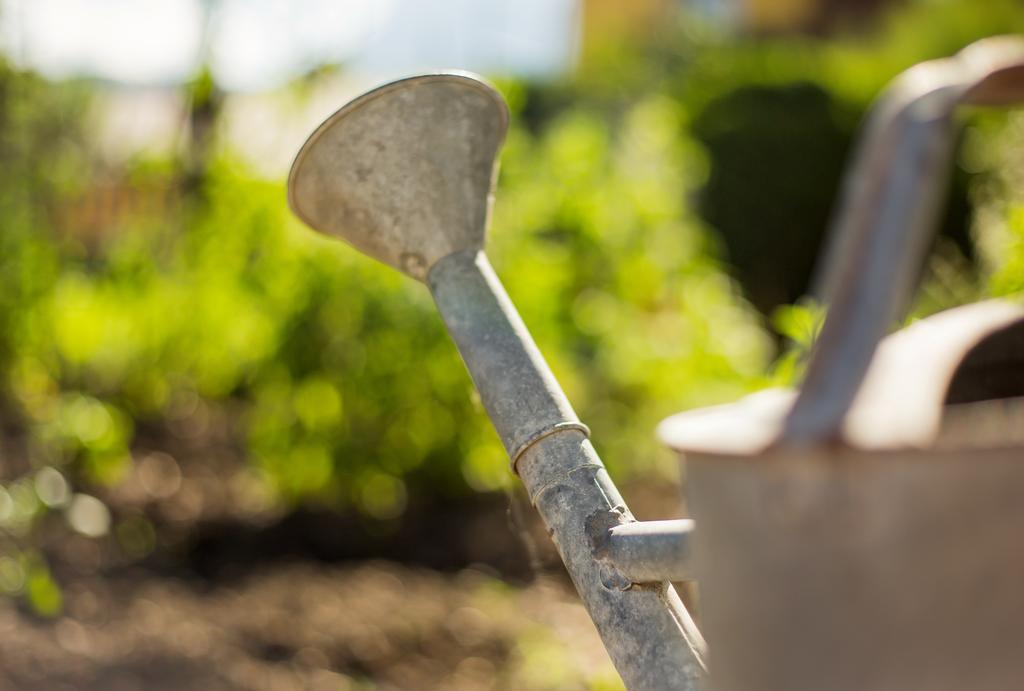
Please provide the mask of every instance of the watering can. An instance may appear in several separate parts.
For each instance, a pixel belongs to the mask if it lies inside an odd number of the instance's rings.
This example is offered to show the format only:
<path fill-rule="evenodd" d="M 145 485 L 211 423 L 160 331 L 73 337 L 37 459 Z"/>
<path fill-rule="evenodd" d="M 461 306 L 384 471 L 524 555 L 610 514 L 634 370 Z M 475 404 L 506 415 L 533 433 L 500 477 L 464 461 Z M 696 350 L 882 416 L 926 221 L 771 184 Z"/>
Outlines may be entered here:
<path fill-rule="evenodd" d="M 871 509 L 870 486 L 853 473 L 858 446 L 845 442 L 818 418 L 816 371 L 846 373 L 824 388 L 852 400 L 893 313 L 890 286 L 906 288 L 901 268 L 917 254 L 933 218 L 936 178 L 921 171 L 942 170 L 950 157 L 949 114 L 957 103 L 1001 103 L 1020 89 L 1024 53 L 1017 44 L 981 44 L 952 61 L 935 63 L 887 97 L 871 124 L 868 141 L 846 195 L 857 221 L 844 212 L 834 263 L 858 281 L 836 280 L 833 308 L 857 320 L 860 347 L 851 354 L 827 343 L 844 344 L 845 332 L 833 333 L 836 316 L 830 317 L 801 395 L 778 393 L 769 407 L 783 426 L 764 422 L 761 412 L 735 423 L 761 425 L 737 436 L 760 440 L 743 449 L 715 447 L 713 431 L 735 432 L 716 423 L 731 416 L 729 410 L 693 413 L 664 423 L 661 435 L 687 456 L 691 501 L 700 529 L 690 520 L 636 522 L 589 440 L 590 430 L 578 419 L 489 263 L 484 248 L 497 171 L 496 160 L 509 121 L 501 96 L 478 76 L 456 72 L 425 75 L 389 83 L 354 100 L 325 121 L 299 151 L 288 181 L 289 206 L 314 230 L 340 239 L 427 286 L 459 351 L 517 474 L 547 527 L 570 576 L 620 675 L 629 689 L 742 690 L 951 688 L 955 686 L 856 684 L 891 679 L 881 674 L 844 677 L 795 676 L 802 651 L 786 647 L 809 642 L 791 628 L 820 626 L 809 606 L 796 607 L 804 564 L 851 563 L 866 555 L 882 560 L 901 552 L 843 550 L 843 536 L 857 508 Z M 875 483 L 891 497 L 920 488 L 928 500 L 902 510 L 938 520 L 923 536 L 934 542 L 942 531 L 955 533 L 954 548 L 984 547 L 1024 525 L 1024 508 L 999 514 L 1005 521 L 984 540 L 971 544 L 967 530 L 979 524 L 975 517 L 959 528 L 950 516 L 965 502 L 941 506 L 943 497 L 926 492 L 933 484 L 954 490 L 970 473 L 918 480 L 908 467 L 918 453 L 935 467 L 945 467 L 938 454 L 901 447 L 887 452 L 899 478 Z M 992 355 L 989 335 L 1014 332 L 1021 315 L 1012 307 L 993 305 L 973 339 L 961 337 L 964 349 L 978 348 L 980 361 Z M 705 641 L 670 582 L 690 579 L 699 576 L 715 668 L 708 680 Z M 989 485 L 976 481 L 965 494 L 994 511 L 1000 506 L 982 499 L 983 490 L 999 489 L 1005 499 L 1024 479 L 1008 453 L 993 452 L 992 466 L 1006 472 Z M 992 548 L 948 555 L 947 564 L 975 558 L 965 577 L 1013 563 Z M 778 492 L 800 500 L 782 504 L 770 532 L 758 533 L 762 510 Z M 861 623 L 855 603 L 841 603 L 831 624 L 836 632 Z M 832 606 L 828 580 L 807 580 L 813 606 Z M 1010 614 L 992 623 L 1007 622 L 1007 644 L 1019 644 L 1021 628 Z M 846 659 L 824 658 L 838 676 L 858 672 Z M 839 496 L 849 501 L 826 522 L 813 520 Z M 773 467 L 802 469 L 774 480 L 764 456 L 777 454 Z M 848 659 L 862 662 L 876 649 L 865 645 Z M 1024 559 L 1018 559 L 1005 578 L 1020 575 Z M 850 482 L 832 478 L 835 469 L 852 474 Z M 883 617 L 873 624 L 885 634 L 890 628 Z M 866 492 L 862 507 L 855 506 L 856 491 Z M 866 282 L 856 272 L 865 267 L 873 270 Z M 813 660 L 806 666 L 816 672 L 826 664 Z M 951 449 L 948 466 L 963 459 Z M 908 169 L 892 170 L 889 163 L 907 163 Z M 877 211 L 862 204 L 880 200 Z M 1012 673 L 1008 661 L 997 672 Z M 998 688 L 971 684 L 955 688 Z"/>
<path fill-rule="evenodd" d="M 692 522 L 636 523 L 589 440 L 590 432 L 574 412 L 494 272 L 483 249 L 497 171 L 496 159 L 510 117 L 500 94 L 476 76 L 455 72 L 414 77 L 385 85 L 354 100 L 324 122 L 299 151 L 288 184 L 290 208 L 313 229 L 341 239 L 377 259 L 426 284 L 478 390 L 483 403 L 532 502 L 548 528 L 563 561 L 617 669 L 629 688 L 641 689 L 696 688 L 704 674 L 704 642 L 665 573 L 652 577 L 646 573 L 659 557 L 673 562 L 685 554 Z M 612 560 L 620 555 L 621 569 Z"/>
<path fill-rule="evenodd" d="M 883 338 L 892 323 L 901 318 L 928 245 L 952 162 L 956 108 L 962 105 L 995 105 L 1024 100 L 1024 42 L 1000 37 L 973 44 L 953 58 L 920 64 L 896 79 L 872 111 L 843 198 L 823 272 L 821 293 L 830 310 L 811 354 L 800 391 L 765 391 L 734 404 L 679 414 L 662 423 L 659 435 L 684 457 L 690 509 L 697 523 L 693 547 L 694 571 L 701 585 L 703 629 L 710 643 L 713 689 L 724 691 L 1006 691 L 1024 686 L 1024 408 L 1015 398 L 1024 396 L 1024 309 L 1009 302 L 987 301 L 939 313 Z"/>

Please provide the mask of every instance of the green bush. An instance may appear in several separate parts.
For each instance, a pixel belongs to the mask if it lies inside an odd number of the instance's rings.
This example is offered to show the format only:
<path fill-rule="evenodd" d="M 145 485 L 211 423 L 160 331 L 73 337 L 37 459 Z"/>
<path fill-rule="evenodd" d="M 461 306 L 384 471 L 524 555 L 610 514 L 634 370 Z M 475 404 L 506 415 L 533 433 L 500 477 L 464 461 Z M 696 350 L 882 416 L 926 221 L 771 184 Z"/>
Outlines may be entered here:
<path fill-rule="evenodd" d="M 128 215 L 86 248 L 74 239 L 60 244 L 55 228 L 16 236 L 17 251 L 25 255 L 37 244 L 46 272 L 21 266 L 14 299 L 5 303 L 7 413 L 24 428 L 29 467 L 54 466 L 79 483 L 116 483 L 128 466 L 138 433 L 147 443 L 174 443 L 174 435 L 203 436 L 210 424 L 223 425 L 283 499 L 353 506 L 378 519 L 399 515 L 409 493 L 444 495 L 499 488 L 510 479 L 506 460 L 424 287 L 302 227 L 286 210 L 282 180 L 258 180 L 223 149 L 211 159 L 200 189 L 166 206 L 160 214 Z M 680 407 L 726 400 L 754 386 L 770 358 L 770 345 L 759 322 L 716 261 L 708 233 L 686 212 L 680 192 L 700 180 L 700 152 L 679 135 L 683 114 L 672 101 L 653 95 L 638 102 L 614 125 L 600 112 L 569 108 L 533 135 L 516 125 L 504 152 L 491 253 L 514 298 L 607 457 L 621 471 L 662 471 L 670 465 L 653 438 L 654 423 Z M 127 178 L 135 188 L 176 187 L 176 167 L 158 162 L 138 163 Z"/>

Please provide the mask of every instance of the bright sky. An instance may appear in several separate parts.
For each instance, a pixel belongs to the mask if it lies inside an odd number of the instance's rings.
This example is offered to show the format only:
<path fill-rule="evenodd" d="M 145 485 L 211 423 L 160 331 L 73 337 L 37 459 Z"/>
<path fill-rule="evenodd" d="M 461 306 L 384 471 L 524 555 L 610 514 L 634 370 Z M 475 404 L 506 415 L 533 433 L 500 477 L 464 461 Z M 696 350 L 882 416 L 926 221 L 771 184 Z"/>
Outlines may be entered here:
<path fill-rule="evenodd" d="M 216 77 L 225 88 L 240 90 L 268 89 L 313 66 L 327 61 L 345 61 L 351 69 L 385 77 L 433 68 L 461 68 L 488 73 L 551 74 L 568 68 L 575 56 L 578 39 L 578 0 L 0 0 L 0 35 L 7 53 L 20 62 L 55 77 L 83 74 L 132 84 L 151 84 L 181 81 L 193 72 L 202 53 L 204 6 L 211 6 L 210 55 Z"/>

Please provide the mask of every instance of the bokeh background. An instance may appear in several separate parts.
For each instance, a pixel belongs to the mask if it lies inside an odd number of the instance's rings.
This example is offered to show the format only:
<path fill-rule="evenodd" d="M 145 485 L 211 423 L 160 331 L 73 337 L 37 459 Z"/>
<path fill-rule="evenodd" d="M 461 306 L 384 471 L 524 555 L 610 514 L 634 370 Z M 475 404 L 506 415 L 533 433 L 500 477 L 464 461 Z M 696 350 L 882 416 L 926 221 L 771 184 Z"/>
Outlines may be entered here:
<path fill-rule="evenodd" d="M 857 128 L 870 102 L 896 73 L 918 61 L 950 54 L 981 36 L 1024 31 L 1024 10 L 1015 0 L 516 0 L 343 0 L 6 0 L 0 3 L 0 653 L 0 689 L 233 689 L 620 688 L 618 680 L 524 498 L 424 287 L 302 227 L 287 211 L 283 182 L 292 156 L 315 125 L 358 92 L 388 79 L 437 68 L 470 68 L 493 79 L 513 111 L 489 243 L 493 263 L 640 518 L 678 516 L 679 473 L 652 436 L 656 422 L 677 410 L 726 401 L 763 386 L 793 382 L 821 314 L 805 296 Z M 1024 119 L 1011 113 L 968 113 L 942 230 L 924 271 L 915 314 L 1024 289 Z"/>

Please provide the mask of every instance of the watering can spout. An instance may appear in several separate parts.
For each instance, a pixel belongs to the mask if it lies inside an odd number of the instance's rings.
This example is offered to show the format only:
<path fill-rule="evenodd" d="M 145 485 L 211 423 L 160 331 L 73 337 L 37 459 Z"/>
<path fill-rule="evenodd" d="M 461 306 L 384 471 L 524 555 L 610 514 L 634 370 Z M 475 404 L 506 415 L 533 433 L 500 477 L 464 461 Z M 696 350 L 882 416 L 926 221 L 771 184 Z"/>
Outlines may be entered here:
<path fill-rule="evenodd" d="M 315 230 L 343 240 L 371 256 L 423 282 L 433 263 L 455 252 L 482 248 L 488 222 L 496 170 L 496 157 L 505 136 L 509 115 L 504 100 L 489 84 L 468 73 L 440 73 L 404 79 L 368 92 L 336 112 L 311 135 L 296 157 L 288 181 L 289 204 L 295 213 Z"/>
<path fill-rule="evenodd" d="M 663 579 L 634 588 L 626 573 L 648 575 L 648 571 L 623 571 L 613 555 L 626 554 L 628 567 L 636 563 L 635 554 L 662 556 L 671 568 L 688 540 L 688 530 L 676 522 L 661 530 L 613 532 L 613 528 L 635 522 L 589 441 L 589 429 L 580 422 L 483 252 L 496 170 L 495 161 L 507 128 L 508 111 L 498 92 L 480 80 L 462 73 L 428 75 L 395 82 L 370 92 L 341 109 L 314 132 L 297 156 L 289 178 L 289 202 L 298 216 L 317 231 L 339 239 L 426 284 L 480 394 L 480 400 L 491 419 L 530 498 L 551 533 L 569 573 L 628 688 L 698 690 L 705 672 L 703 639 L 672 586 Z M 606 543 L 608 555 L 598 556 L 598 545 Z"/>

